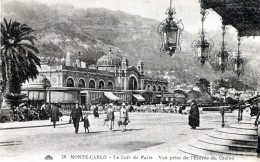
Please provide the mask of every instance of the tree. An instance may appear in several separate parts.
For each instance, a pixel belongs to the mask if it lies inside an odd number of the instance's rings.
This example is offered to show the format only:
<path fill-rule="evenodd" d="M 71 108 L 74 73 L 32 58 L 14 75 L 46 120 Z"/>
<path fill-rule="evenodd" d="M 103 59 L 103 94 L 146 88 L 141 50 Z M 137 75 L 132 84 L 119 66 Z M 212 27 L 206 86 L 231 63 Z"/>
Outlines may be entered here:
<path fill-rule="evenodd" d="M 35 43 L 36 37 L 32 35 L 33 29 L 24 24 L 14 21 L 7 21 L 5 18 L 1 23 L 1 40 L 0 71 L 0 75 L 2 79 L 2 88 L 1 86 L 2 93 L 3 103 L 1 107 L 6 106 L 8 107 L 6 100 L 7 100 L 6 96 L 10 94 L 20 94 L 21 84 L 27 80 L 36 78 L 39 72 L 38 71 L 37 66 L 40 67 L 40 59 L 35 55 L 39 53 L 39 50 L 35 47 Z"/>
<path fill-rule="evenodd" d="M 211 95 L 210 90 L 210 82 L 205 78 L 200 78 L 198 82 L 197 81 L 196 86 L 198 86 L 201 92 L 202 93 L 206 92 L 212 99 L 216 99 Z"/>
<path fill-rule="evenodd" d="M 26 103 L 28 101 L 26 100 L 25 100 L 27 96 L 26 94 L 14 94 L 10 93 L 12 94 L 6 94 L 7 101 L 6 101 L 9 105 L 10 103 L 11 108 L 13 106 L 17 107 L 21 105 L 22 103 Z"/>

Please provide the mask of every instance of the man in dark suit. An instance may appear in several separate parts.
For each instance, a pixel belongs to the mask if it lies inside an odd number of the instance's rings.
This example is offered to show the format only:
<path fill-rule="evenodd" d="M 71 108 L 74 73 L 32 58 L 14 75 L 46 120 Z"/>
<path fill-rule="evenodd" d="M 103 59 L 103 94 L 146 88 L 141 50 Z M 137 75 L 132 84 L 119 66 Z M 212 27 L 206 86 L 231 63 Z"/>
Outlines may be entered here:
<path fill-rule="evenodd" d="M 70 116 L 70 117 L 73 121 L 74 129 L 75 127 L 75 131 L 76 135 L 78 133 L 80 118 L 82 118 L 82 110 L 80 106 L 79 107 L 78 103 L 76 103 L 76 107 L 72 109 Z"/>
<path fill-rule="evenodd" d="M 51 105 L 51 120 L 53 123 L 54 129 L 56 126 L 56 122 L 59 121 L 59 111 L 58 107 L 54 106 L 56 105 Z"/>

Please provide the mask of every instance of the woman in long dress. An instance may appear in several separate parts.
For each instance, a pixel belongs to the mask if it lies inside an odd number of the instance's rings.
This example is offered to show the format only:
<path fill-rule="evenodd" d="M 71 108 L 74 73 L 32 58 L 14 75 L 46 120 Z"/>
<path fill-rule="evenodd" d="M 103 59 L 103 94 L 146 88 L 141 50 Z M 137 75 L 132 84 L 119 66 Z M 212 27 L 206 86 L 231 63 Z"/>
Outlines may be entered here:
<path fill-rule="evenodd" d="M 99 118 L 98 106 L 96 106 L 93 111 L 94 118 Z"/>
<path fill-rule="evenodd" d="M 126 131 L 126 124 L 127 126 L 130 121 L 129 120 L 128 111 L 125 106 L 126 106 L 125 103 L 123 103 L 121 109 L 120 108 L 120 113 L 119 128 L 122 124 L 123 126 L 122 125 L 121 130 L 122 132 Z"/>
<path fill-rule="evenodd" d="M 191 108 L 189 112 L 189 124 L 191 127 L 191 129 L 196 129 L 196 127 L 199 127 L 200 123 L 200 118 L 199 109 L 195 100 L 190 101 L 192 102 L 191 104 Z"/>

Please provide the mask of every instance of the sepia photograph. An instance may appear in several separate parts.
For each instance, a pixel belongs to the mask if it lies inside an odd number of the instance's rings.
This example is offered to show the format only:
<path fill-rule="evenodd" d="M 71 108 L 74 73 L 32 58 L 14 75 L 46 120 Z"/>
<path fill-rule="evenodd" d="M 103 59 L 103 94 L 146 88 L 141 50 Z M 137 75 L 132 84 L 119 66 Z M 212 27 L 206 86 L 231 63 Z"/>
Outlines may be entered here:
<path fill-rule="evenodd" d="M 68 161 L 115 162 L 127 161 L 132 162 L 160 162 L 187 161 L 255 162 L 260 161 L 260 69 L 260 0 L 254 0 L 0 0 L 1 37 L 0 72 L 0 162 Z"/>

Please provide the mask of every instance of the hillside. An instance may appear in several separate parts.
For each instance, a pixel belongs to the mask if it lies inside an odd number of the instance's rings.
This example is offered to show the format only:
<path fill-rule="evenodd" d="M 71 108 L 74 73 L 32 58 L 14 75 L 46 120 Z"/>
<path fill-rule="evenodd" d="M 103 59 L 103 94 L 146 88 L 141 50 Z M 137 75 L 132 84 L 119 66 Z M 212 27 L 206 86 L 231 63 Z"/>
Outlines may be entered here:
<path fill-rule="evenodd" d="M 182 52 L 176 54 L 171 58 L 166 54 L 159 52 L 160 44 L 160 38 L 157 32 L 157 28 L 160 22 L 134 15 L 130 15 L 122 11 L 113 11 L 101 8 L 78 9 L 71 6 L 49 6 L 35 2 L 31 3 L 13 2 L 4 1 L 3 6 L 2 17 L 14 20 L 27 24 L 36 30 L 35 33 L 38 39 L 37 43 L 42 56 L 53 56 L 61 58 L 66 56 L 67 51 L 75 55 L 80 51 L 83 56 L 83 60 L 90 64 L 94 64 L 111 46 L 114 52 L 119 53 L 128 57 L 131 64 L 135 65 L 139 59 L 145 63 L 145 68 L 154 72 L 159 71 L 158 75 L 164 74 L 166 71 L 170 72 L 170 76 L 176 83 L 182 83 L 193 84 L 197 78 L 205 77 L 210 80 L 215 80 L 224 77 L 234 77 L 234 73 L 228 72 L 222 75 L 220 72 L 215 72 L 209 64 L 202 68 L 200 64 L 194 61 L 193 52 L 191 46 L 193 40 L 196 36 L 184 30 L 181 37 Z M 209 36 L 214 38 L 215 46 L 213 51 L 219 50 L 221 37 L 220 31 L 211 31 Z M 248 84 L 253 84 L 249 77 L 259 77 L 257 70 L 252 76 L 251 72 L 240 79 Z M 253 70 L 259 65 L 259 61 L 254 61 L 260 57 L 253 56 L 248 64 Z M 228 35 L 227 39 L 231 44 L 231 48 L 236 49 L 236 41 L 234 35 Z M 255 49 L 255 51 L 260 51 L 259 47 L 249 44 L 251 48 L 246 48 L 247 52 L 252 53 L 251 49 Z"/>

